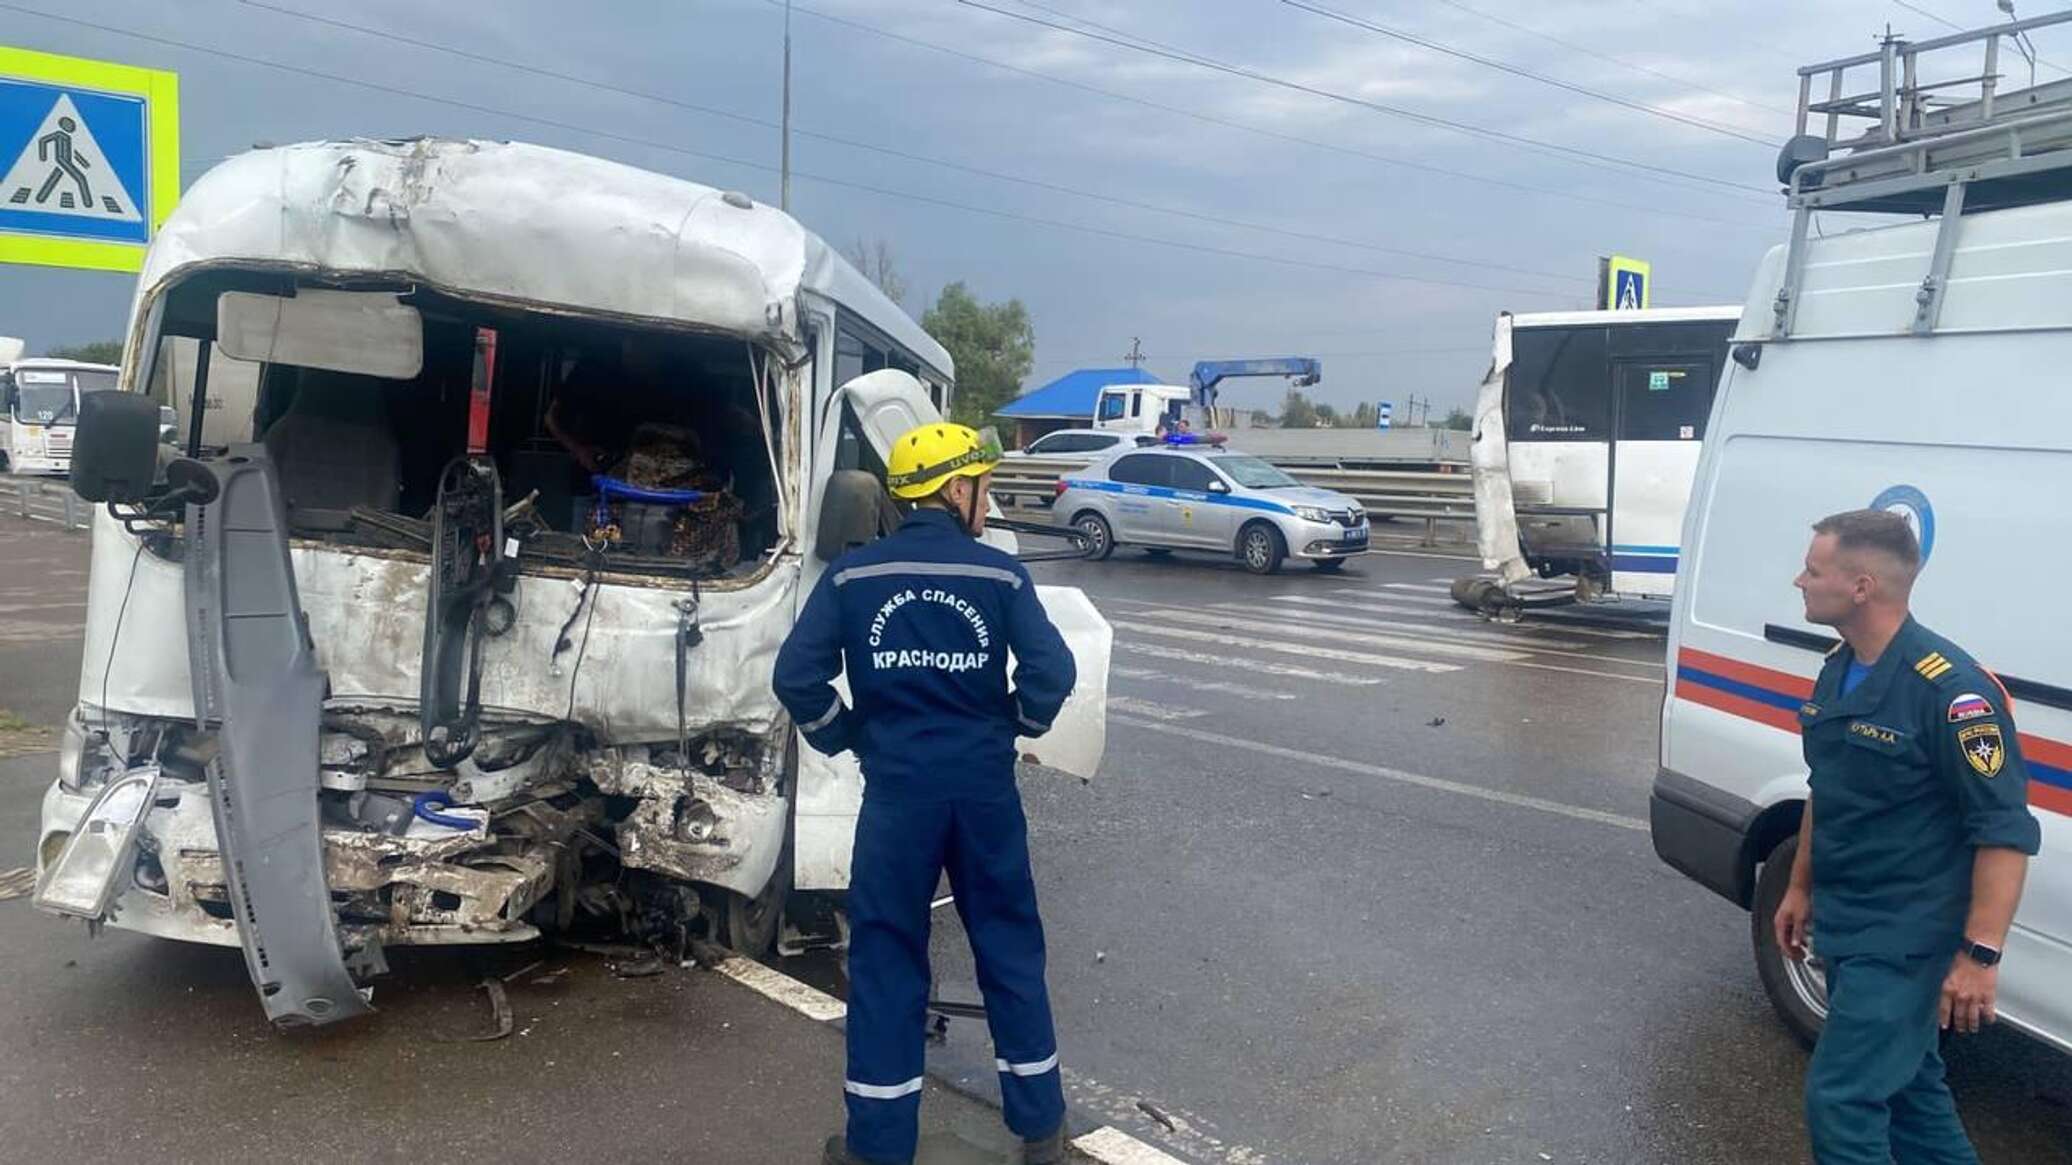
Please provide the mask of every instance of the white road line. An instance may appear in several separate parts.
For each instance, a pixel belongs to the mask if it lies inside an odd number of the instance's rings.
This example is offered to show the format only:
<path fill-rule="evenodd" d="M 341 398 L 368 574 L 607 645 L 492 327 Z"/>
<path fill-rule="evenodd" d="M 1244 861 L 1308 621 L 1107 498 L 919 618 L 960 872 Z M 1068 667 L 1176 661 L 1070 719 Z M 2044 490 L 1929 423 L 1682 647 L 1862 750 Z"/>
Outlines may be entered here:
<path fill-rule="evenodd" d="M 1442 585 L 1411 583 L 1383 583 L 1384 588 L 1393 590 L 1429 592 L 1448 596 L 1450 602 L 1450 586 Z"/>
<path fill-rule="evenodd" d="M 846 1016 L 846 1003 L 798 980 L 749 959 L 733 956 L 718 963 L 713 970 L 748 987 L 752 990 L 815 1020 L 825 1022 L 841 1019 Z"/>
<path fill-rule="evenodd" d="M 1111 723 L 1121 723 L 1135 728 L 1181 736 L 1191 740 L 1390 781 L 1636 831 L 1647 831 L 1649 824 L 1640 819 L 1381 766 L 1189 728 L 1180 728 L 1157 722 L 1132 720 L 1126 717 L 1111 717 Z"/>
<path fill-rule="evenodd" d="M 1184 1165 L 1179 1160 L 1111 1126 L 1104 1126 L 1071 1142 L 1075 1149 L 1103 1165 Z"/>
<path fill-rule="evenodd" d="M 1313 600 L 1315 610 L 1294 611 L 1279 609 L 1269 612 L 1269 617 L 1280 616 L 1345 626 L 1355 629 L 1380 629 L 1520 648 L 1529 651 L 1560 653 L 1580 650 L 1589 645 L 1576 641 L 1532 637 L 1510 633 L 1458 627 L 1448 624 L 1396 621 L 1341 611 L 1328 600 Z M 1214 604 L 1212 609 L 1254 614 L 1260 610 L 1257 605 L 1229 602 Z"/>
<path fill-rule="evenodd" d="M 1510 646 L 1560 659 L 1593 661 L 1659 672 L 1665 667 L 1660 661 L 1594 653 L 1582 649 L 1593 645 L 1558 639 L 1536 639 L 1510 633 L 1455 631 L 1450 628 L 1342 615 L 1304 612 L 1298 617 L 1331 625 L 1356 629 L 1381 628 L 1416 634 L 1455 637 L 1480 642 Z M 1248 612 L 1253 609 L 1239 604 L 1218 604 L 1216 609 L 1235 609 Z"/>
<path fill-rule="evenodd" d="M 1158 620 L 1161 625 L 1181 624 L 1238 632 L 1272 633 L 1295 639 L 1379 647 L 1482 662 L 1509 663 L 1529 658 L 1524 652 L 1434 639 L 1359 632 L 1287 621 L 1301 617 L 1290 613 L 1280 620 L 1264 618 L 1257 612 L 1234 614 L 1188 611 L 1173 609 L 1153 609 L 1141 613 L 1146 617 Z"/>
<path fill-rule="evenodd" d="M 1251 671 L 1281 677 L 1316 681 L 1333 685 L 1356 686 L 1375 686 L 1385 682 L 1382 678 L 1323 671 L 1238 656 L 1221 655 L 1153 644 L 1116 640 L 1113 645 L 1116 650 L 1149 657 L 1243 671 Z"/>
<path fill-rule="evenodd" d="M 1192 719 L 1207 715 L 1207 711 L 1141 700 L 1120 696 L 1110 696 L 1107 700 L 1107 706 L 1111 711 L 1151 717 L 1158 720 L 1169 721 Z"/>
<path fill-rule="evenodd" d="M 1299 656 L 1434 674 L 1462 671 L 1462 665 L 1339 650 L 1318 646 L 1295 644 L 1181 628 L 1112 620 L 1114 628 L 1138 634 L 1183 639 L 1190 642 L 1249 648 Z"/>
<path fill-rule="evenodd" d="M 1216 681 L 1204 681 L 1153 669 L 1122 666 L 1111 663 L 1109 670 L 1111 677 L 1120 677 L 1174 685 L 1196 691 L 1234 695 L 1252 699 L 1265 699 L 1291 701 L 1301 698 L 1297 693 L 1250 685 Z"/>
<path fill-rule="evenodd" d="M 1464 610 L 1449 597 L 1407 593 L 1399 591 L 1380 592 L 1362 589 L 1340 588 L 1330 592 L 1339 595 L 1392 602 L 1411 603 L 1445 609 Z"/>
<path fill-rule="evenodd" d="M 1523 632 L 1538 631 L 1595 638 L 1630 640 L 1661 640 L 1664 636 L 1655 632 L 1586 627 L 1555 621 L 1537 623 L 1525 622 L 1506 625 Z M 1294 595 L 1272 596 L 1273 601 L 1340 606 L 1394 615 L 1408 614 L 1427 615 L 1425 610 L 1411 610 L 1379 604 L 1325 599 L 1316 596 Z M 1429 617 L 1488 623 L 1479 617 L 1462 609 L 1445 612 L 1431 612 Z M 1357 595 L 1362 592 L 1334 592 L 1340 594 Z"/>

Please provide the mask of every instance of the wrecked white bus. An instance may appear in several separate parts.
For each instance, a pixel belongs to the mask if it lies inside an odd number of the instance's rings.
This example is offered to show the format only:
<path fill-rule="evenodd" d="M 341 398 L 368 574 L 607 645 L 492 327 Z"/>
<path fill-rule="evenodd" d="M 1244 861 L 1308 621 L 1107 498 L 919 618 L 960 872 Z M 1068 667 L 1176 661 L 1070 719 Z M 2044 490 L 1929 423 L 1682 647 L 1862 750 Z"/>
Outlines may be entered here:
<path fill-rule="evenodd" d="M 773 656 L 826 562 L 898 517 L 874 476 L 892 436 L 946 407 L 953 373 L 947 352 L 823 242 L 781 212 L 740 195 L 548 148 L 472 141 L 325 142 L 260 150 L 224 162 L 192 187 L 149 251 L 132 314 L 121 392 L 99 394 L 83 415 L 74 487 L 97 502 L 79 702 L 42 807 L 37 902 L 47 910 L 168 938 L 241 947 L 268 1016 L 282 1023 L 330 1021 L 365 1012 L 384 946 L 528 941 L 546 933 L 594 930 L 681 947 L 701 934 L 750 953 L 769 948 L 795 891 L 842 891 L 862 784 L 855 762 L 804 749 L 771 692 Z M 1049 737 L 1022 743 L 1026 761 L 1089 777 L 1102 752 L 1109 629 L 1078 590 L 1038 588 L 1080 664 L 1081 685 Z M 183 447 L 168 459 L 143 448 L 140 426 L 154 382 L 179 396 Z M 257 366 L 255 393 L 211 393 L 215 353 Z M 185 377 L 158 370 L 176 348 L 193 355 Z M 236 401 L 237 416 L 206 418 L 210 400 Z"/>

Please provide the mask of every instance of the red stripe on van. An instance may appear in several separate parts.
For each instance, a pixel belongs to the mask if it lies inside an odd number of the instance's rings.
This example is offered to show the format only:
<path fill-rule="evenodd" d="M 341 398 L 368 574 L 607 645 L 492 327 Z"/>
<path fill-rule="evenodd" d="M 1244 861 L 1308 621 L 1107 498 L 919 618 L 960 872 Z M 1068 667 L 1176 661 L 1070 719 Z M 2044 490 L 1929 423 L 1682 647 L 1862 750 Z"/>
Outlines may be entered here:
<path fill-rule="evenodd" d="M 1691 666 L 1745 683 L 1783 693 L 1802 701 L 1810 698 L 1814 690 L 1814 680 L 1802 676 L 1762 667 L 1692 648 L 1683 648 L 1679 656 L 1679 666 Z"/>

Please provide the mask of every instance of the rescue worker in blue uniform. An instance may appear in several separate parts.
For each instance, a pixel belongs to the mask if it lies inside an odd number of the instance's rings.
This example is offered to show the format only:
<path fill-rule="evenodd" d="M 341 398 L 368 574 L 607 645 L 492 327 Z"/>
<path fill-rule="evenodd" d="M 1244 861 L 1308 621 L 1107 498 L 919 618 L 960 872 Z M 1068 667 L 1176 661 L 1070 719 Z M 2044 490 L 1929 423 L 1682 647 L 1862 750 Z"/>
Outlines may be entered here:
<path fill-rule="evenodd" d="M 829 1139 L 824 1159 L 829 1164 L 910 1162 L 916 1152 L 924 1057 L 931 900 L 944 870 L 972 948 L 996 1054 L 1006 1123 L 1023 1141 L 1026 1162 L 1063 1161 L 1064 1102 L 1044 967 L 1045 951 L 1015 770 L 1017 737 L 1047 732 L 1077 680 L 1073 657 L 1037 599 L 1029 573 L 1016 559 L 979 541 L 997 444 L 960 425 L 936 422 L 902 435 L 888 455 L 887 488 L 914 507 L 897 531 L 834 561 L 816 587 L 776 662 L 775 691 L 812 746 L 827 754 L 855 751 L 866 782 L 851 864 L 846 1136 Z M 853 706 L 845 705 L 831 681 L 846 671 Z"/>
<path fill-rule="evenodd" d="M 1844 641 L 1828 658 L 1800 715 L 1811 790 L 1788 889 L 1774 917 L 1779 945 L 1791 959 L 1805 959 L 1810 940 L 1826 967 L 1830 1011 L 1806 1074 L 1805 1111 L 1813 1154 L 1820 1165 L 1977 1163 L 1944 1078 L 1937 1028 L 1971 1032 L 1994 1020 L 1999 958 L 2020 897 L 2028 858 L 2040 850 L 2040 825 L 2027 808 L 2025 769 L 2005 689 L 1965 652 L 1912 619 L 1908 597 L 1921 564 L 1919 545 L 1906 520 L 1891 512 L 1864 509 L 1821 520 L 1798 580 L 1809 621 L 1836 627 Z"/>

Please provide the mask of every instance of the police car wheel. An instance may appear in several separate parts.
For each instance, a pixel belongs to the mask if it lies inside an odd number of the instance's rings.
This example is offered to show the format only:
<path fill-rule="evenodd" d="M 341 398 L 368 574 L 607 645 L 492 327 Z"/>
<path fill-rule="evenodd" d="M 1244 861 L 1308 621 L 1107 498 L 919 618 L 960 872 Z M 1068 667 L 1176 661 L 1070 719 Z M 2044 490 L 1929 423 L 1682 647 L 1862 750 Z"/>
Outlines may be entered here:
<path fill-rule="evenodd" d="M 1247 570 L 1254 574 L 1269 575 L 1278 571 L 1286 554 L 1285 547 L 1277 530 L 1265 523 L 1256 523 L 1245 528 L 1240 534 L 1238 547 L 1240 559 Z"/>
<path fill-rule="evenodd" d="M 1775 941 L 1774 914 L 1789 884 L 1791 869 L 1799 839 L 1796 834 L 1783 840 L 1772 850 L 1760 868 L 1751 918 L 1752 938 L 1759 977 L 1774 1009 L 1794 1036 L 1809 1049 L 1814 1044 L 1825 1021 L 1827 1012 L 1826 975 L 1815 950 L 1804 963 L 1789 959 Z"/>
<path fill-rule="evenodd" d="M 1112 530 L 1106 520 L 1097 513 L 1087 511 L 1074 518 L 1074 527 L 1086 538 L 1088 545 L 1087 559 L 1094 561 L 1106 560 L 1113 553 L 1115 546 Z"/>

